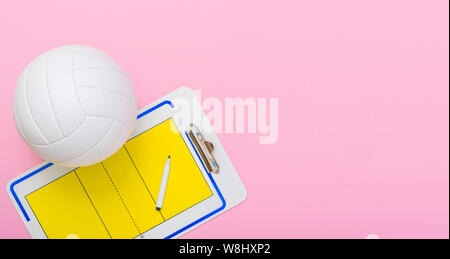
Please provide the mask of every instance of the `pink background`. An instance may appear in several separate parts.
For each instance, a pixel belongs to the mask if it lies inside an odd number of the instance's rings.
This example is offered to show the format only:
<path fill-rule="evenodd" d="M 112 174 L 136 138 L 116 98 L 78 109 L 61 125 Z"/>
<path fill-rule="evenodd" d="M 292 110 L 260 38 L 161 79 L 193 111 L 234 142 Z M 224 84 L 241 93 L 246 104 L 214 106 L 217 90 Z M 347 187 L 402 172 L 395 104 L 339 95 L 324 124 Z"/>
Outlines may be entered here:
<path fill-rule="evenodd" d="M 0 8 L 0 79 L 2 90 L 0 97 L 0 167 L 0 186 L 6 186 L 7 181 L 42 161 L 23 142 L 16 131 L 12 114 L 12 99 L 17 78 L 26 64 L 38 54 L 60 45 L 79 43 L 100 48 L 117 60 L 128 72 L 134 83 L 141 107 L 181 86 L 202 90 L 203 97 L 275 97 L 279 98 L 279 138 L 275 145 L 259 145 L 257 134 L 219 134 L 221 139 L 248 190 L 246 202 L 186 235 L 190 238 L 363 238 L 372 233 L 382 238 L 449 238 L 449 45 L 448 36 L 449 4 L 448 0 L 398 1 L 387 0 L 369 1 L 351 0 L 269 1 L 110 1 L 48 1 L 15 1 L 2 1 Z M 3 190 L 0 194 L 0 237 L 28 238 L 29 235 L 6 194 Z"/>

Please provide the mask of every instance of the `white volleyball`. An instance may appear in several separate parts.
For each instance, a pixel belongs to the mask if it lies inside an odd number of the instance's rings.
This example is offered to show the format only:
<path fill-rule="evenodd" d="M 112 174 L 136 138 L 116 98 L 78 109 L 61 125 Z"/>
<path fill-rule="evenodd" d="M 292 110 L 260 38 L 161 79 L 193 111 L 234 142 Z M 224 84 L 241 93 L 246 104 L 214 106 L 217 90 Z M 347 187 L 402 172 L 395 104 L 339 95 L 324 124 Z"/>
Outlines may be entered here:
<path fill-rule="evenodd" d="M 132 131 L 137 117 L 137 98 L 130 79 L 118 63 L 101 51 L 87 46 L 73 45 L 53 49 L 39 56 L 26 66 L 18 81 L 13 102 L 14 116 L 17 128 L 24 141 L 41 157 L 54 163 L 66 166 L 86 166 L 102 161 L 117 151 L 125 143 Z"/>

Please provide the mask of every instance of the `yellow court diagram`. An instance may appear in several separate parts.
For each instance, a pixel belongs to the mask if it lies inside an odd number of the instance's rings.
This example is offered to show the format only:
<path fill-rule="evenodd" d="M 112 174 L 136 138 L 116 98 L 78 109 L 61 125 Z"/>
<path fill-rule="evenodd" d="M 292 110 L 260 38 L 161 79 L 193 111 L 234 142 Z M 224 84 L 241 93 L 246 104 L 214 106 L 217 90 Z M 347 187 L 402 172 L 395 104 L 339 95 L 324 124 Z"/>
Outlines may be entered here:
<path fill-rule="evenodd" d="M 26 196 L 27 201 L 48 238 L 65 238 L 69 237 L 86 238 L 134 238 L 206 199 L 213 194 L 182 137 L 176 128 L 172 119 L 169 119 L 129 140 L 123 147 L 112 156 L 100 163 L 85 167 L 78 168 L 70 172 Z M 162 210 L 156 210 L 155 202 L 158 194 L 164 167 L 169 154 L 171 158 L 171 166 Z"/>

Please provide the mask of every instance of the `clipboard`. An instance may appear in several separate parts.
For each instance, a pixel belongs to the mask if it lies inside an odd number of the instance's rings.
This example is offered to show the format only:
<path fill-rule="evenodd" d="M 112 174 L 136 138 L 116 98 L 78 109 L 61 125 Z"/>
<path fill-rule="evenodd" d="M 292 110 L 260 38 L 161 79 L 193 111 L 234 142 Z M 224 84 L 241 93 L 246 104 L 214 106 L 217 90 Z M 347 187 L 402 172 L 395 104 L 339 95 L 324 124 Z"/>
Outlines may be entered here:
<path fill-rule="evenodd" d="M 105 239 L 128 238 L 175 238 L 208 221 L 242 202 L 246 199 L 247 192 L 236 171 L 191 89 L 183 87 L 139 110 L 135 129 L 132 135 L 122 148 L 109 158 L 93 166 L 74 168 L 61 167 L 49 162 L 44 162 L 8 182 L 7 192 L 32 238 L 92 238 Z M 163 209 L 156 210 L 155 204 L 167 155 L 171 155 L 171 167 L 166 190 Z"/>

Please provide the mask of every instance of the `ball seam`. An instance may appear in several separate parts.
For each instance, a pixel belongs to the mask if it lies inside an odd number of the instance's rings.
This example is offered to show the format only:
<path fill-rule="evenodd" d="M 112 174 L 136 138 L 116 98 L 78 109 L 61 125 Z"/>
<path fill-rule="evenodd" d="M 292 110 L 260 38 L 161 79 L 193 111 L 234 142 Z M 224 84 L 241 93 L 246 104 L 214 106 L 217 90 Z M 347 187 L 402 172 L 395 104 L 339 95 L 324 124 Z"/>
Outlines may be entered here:
<path fill-rule="evenodd" d="M 118 72 L 125 75 L 127 74 L 122 70 L 123 69 L 110 67 L 100 66 L 88 66 L 84 67 L 74 68 L 74 71 L 79 71 L 95 69 L 112 70 L 110 71 Z"/>
<path fill-rule="evenodd" d="M 38 132 L 47 144 L 50 143 L 50 142 L 43 133 L 39 126 L 35 120 L 28 101 L 27 94 L 27 90 L 28 86 L 27 86 L 29 71 L 31 64 L 26 67 L 24 78 L 24 92 L 25 106 L 29 114 L 30 114 L 31 120 L 38 131 Z"/>
<path fill-rule="evenodd" d="M 55 120 L 57 127 L 61 134 L 62 134 L 63 138 L 67 137 L 62 130 L 55 112 L 51 96 L 50 91 L 48 87 L 48 74 L 47 72 L 48 58 L 50 54 L 51 53 L 48 53 L 45 58 L 45 63 L 44 67 L 45 71 L 44 70 L 45 78 L 45 84 L 44 84 L 47 91 L 47 94 L 50 106 L 51 112 Z"/>
<path fill-rule="evenodd" d="M 131 97 L 128 96 L 123 94 L 123 93 L 118 92 L 110 89 L 106 89 L 102 87 L 87 85 L 75 85 L 78 87 L 85 88 L 89 88 L 96 89 L 104 91 L 111 92 L 111 93 L 119 95 L 129 100 L 130 101 L 135 102 L 136 100 Z"/>

